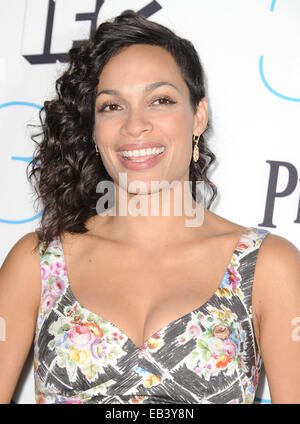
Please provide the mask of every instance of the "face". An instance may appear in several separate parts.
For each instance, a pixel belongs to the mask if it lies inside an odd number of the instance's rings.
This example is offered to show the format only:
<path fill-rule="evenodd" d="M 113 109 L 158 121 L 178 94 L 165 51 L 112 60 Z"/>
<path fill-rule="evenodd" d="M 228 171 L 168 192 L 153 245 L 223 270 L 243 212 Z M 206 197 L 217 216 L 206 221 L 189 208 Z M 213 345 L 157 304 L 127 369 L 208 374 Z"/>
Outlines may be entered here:
<path fill-rule="evenodd" d="M 192 134 L 199 135 L 205 130 L 207 123 L 207 103 L 205 98 L 200 102 L 196 114 L 192 109 L 188 87 L 173 56 L 162 47 L 143 44 L 137 44 L 123 49 L 113 57 L 109 61 L 104 67 L 99 78 L 95 108 L 95 122 L 93 134 L 94 141 L 97 145 L 105 168 L 116 184 L 120 184 L 119 173 L 127 173 L 127 184 L 135 180 L 144 181 L 147 185 L 147 192 L 151 193 L 151 181 L 183 181 L 189 179 L 189 167 L 192 155 Z M 125 151 L 126 159 L 120 151 Z"/>

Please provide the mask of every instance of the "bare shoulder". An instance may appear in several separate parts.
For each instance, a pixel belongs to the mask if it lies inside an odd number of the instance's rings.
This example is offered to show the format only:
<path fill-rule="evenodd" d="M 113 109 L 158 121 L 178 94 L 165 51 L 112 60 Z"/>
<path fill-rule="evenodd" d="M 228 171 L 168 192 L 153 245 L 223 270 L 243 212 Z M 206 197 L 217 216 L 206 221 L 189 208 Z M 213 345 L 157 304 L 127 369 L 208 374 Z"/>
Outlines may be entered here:
<path fill-rule="evenodd" d="M 40 264 L 39 241 L 38 236 L 36 232 L 30 232 L 21 237 L 10 249 L 5 258 L 0 269 L 0 286 L 4 289 L 10 287 L 11 290 L 24 290 L 24 295 L 30 297 L 34 303 L 35 306 L 39 300 L 40 288 Z"/>
<path fill-rule="evenodd" d="M 209 210 L 205 209 L 205 213 L 204 226 L 213 234 L 217 236 L 219 235 L 221 236 L 225 235 L 234 236 L 234 237 L 238 234 L 240 234 L 245 231 L 248 227 L 239 224 L 229 220 Z"/>
<path fill-rule="evenodd" d="M 208 236 L 207 239 L 211 238 L 212 242 L 211 246 L 215 250 L 216 243 L 218 247 L 217 250 L 219 254 L 221 260 L 224 261 L 225 256 L 227 261 L 230 256 L 235 248 L 240 238 L 249 228 L 249 226 L 241 225 L 239 223 L 233 222 L 221 216 L 211 212 L 206 214 L 206 220 L 207 224 L 208 232 L 212 237 Z"/>
<path fill-rule="evenodd" d="M 295 326 L 299 323 L 300 299 L 300 253 L 295 245 L 283 237 L 272 234 L 268 234 L 264 239 L 260 247 L 256 264 L 254 289 L 255 293 L 255 305 L 260 314 L 259 333 L 260 352 L 262 356 L 269 385 L 272 403 L 299 403 L 300 395 L 300 382 L 299 343 L 294 343 L 299 340 Z"/>
<path fill-rule="evenodd" d="M 264 239 L 260 247 L 257 259 L 255 274 L 255 285 L 258 296 L 258 301 L 261 306 L 261 318 L 268 311 L 279 307 L 282 302 L 282 294 L 285 293 L 285 299 L 291 298 L 295 295 L 300 296 L 300 252 L 295 245 L 284 237 L 270 233 Z"/>
<path fill-rule="evenodd" d="M 12 246 L 5 259 L 0 269 L 0 305 L 1 317 L 4 321 L 5 325 L 5 343 L 0 343 L 0 403 L 9 403 L 14 391 L 34 338 L 40 300 L 41 286 L 40 267 L 38 243 L 38 237 L 35 231 L 24 235 Z"/>
<path fill-rule="evenodd" d="M 4 261 L 2 266 L 6 266 L 17 259 L 21 259 L 21 260 L 25 259 L 36 258 L 39 254 L 39 242 L 37 233 L 35 232 L 30 232 L 24 235 L 18 240 L 14 244 L 9 251 Z"/>
<path fill-rule="evenodd" d="M 281 236 L 270 233 L 265 238 L 260 247 L 260 251 L 258 256 L 257 265 L 258 273 L 260 273 L 266 278 L 270 277 L 276 281 L 285 275 L 285 273 L 289 270 L 296 272 L 300 270 L 300 252 L 296 246 L 289 240 Z"/>

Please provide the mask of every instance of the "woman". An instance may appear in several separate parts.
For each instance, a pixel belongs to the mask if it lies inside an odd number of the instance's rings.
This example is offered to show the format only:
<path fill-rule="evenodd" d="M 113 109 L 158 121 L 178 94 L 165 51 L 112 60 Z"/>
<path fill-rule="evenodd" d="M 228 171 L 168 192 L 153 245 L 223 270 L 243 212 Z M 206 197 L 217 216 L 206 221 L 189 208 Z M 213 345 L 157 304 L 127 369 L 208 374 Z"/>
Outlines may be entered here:
<path fill-rule="evenodd" d="M 30 178 L 36 177 L 36 190 L 44 205 L 41 229 L 23 236 L 10 251 L 2 267 L 0 289 L 1 314 L 7 322 L 7 341 L 1 344 L 0 363 L 0 400 L 5 403 L 10 400 L 33 340 L 36 403 L 253 403 L 263 360 L 273 403 L 298 402 L 300 398 L 299 346 L 292 322 L 300 311 L 300 255 L 295 246 L 285 239 L 258 228 L 241 226 L 208 211 L 218 191 L 206 174 L 215 157 L 208 148 L 203 135 L 208 125 L 208 106 L 205 96 L 202 68 L 197 53 L 190 42 L 177 36 L 171 31 L 132 12 L 126 12 L 112 21 L 101 24 L 92 39 L 71 50 L 69 67 L 57 81 L 57 98 L 44 104 L 45 115 L 42 119 L 42 139 L 32 163 Z M 204 197 L 196 197 L 196 181 L 204 183 L 214 191 L 207 208 L 203 207 Z M 195 224 L 187 223 L 200 211 L 202 215 Z M 162 182 L 162 186 L 152 186 L 153 181 Z M 193 181 L 191 190 L 184 184 Z M 108 183 L 113 182 L 114 193 Z"/>

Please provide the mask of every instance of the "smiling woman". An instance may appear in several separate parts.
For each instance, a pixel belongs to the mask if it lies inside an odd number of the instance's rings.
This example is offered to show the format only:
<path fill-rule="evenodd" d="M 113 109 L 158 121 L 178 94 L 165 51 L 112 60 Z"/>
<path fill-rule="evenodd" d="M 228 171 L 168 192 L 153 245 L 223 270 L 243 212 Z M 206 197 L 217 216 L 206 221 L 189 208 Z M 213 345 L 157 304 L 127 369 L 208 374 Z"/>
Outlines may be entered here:
<path fill-rule="evenodd" d="M 290 242 L 263 229 L 236 224 L 208 211 L 218 191 L 206 174 L 215 157 L 208 147 L 203 135 L 208 126 L 208 104 L 205 97 L 204 74 L 198 55 L 191 42 L 179 37 L 170 30 L 133 12 L 127 12 L 100 25 L 90 40 L 70 50 L 68 68 L 56 82 L 57 98 L 45 102 L 41 117 L 42 129 L 29 176 L 35 180 L 35 189 L 44 206 L 41 227 L 18 241 L 5 260 L 0 273 L 0 314 L 6 321 L 7 342 L 0 346 L 0 401 L 9 402 L 32 341 L 34 345 L 35 394 L 37 403 L 148 403 L 253 403 L 262 366 L 264 362 L 273 402 L 296 402 L 300 400 L 300 378 L 299 348 L 291 325 L 300 309 L 300 254 Z M 109 205 L 106 214 L 97 214 L 98 182 L 114 184 L 114 205 Z M 211 202 L 204 208 L 205 199 L 196 195 L 199 180 L 212 190 Z M 202 225 L 186 225 L 186 218 L 201 209 L 203 213 Z"/>
<path fill-rule="evenodd" d="M 208 129 L 207 104 L 205 97 L 204 74 L 198 55 L 191 42 L 177 36 L 168 29 L 129 11 L 116 18 L 114 22 L 100 24 L 92 39 L 69 51 L 69 68 L 56 82 L 58 98 L 45 102 L 41 113 L 43 143 L 37 146 L 29 177 L 33 181 L 38 174 L 38 196 L 43 199 L 44 207 L 41 230 L 41 238 L 48 242 L 61 230 L 78 233 L 86 233 L 86 220 L 96 215 L 96 203 L 99 196 L 95 189 L 95 181 L 116 181 L 119 171 L 144 169 L 160 164 L 160 168 L 156 168 L 160 181 L 165 176 L 170 181 L 170 175 L 166 175 L 172 149 L 177 149 L 172 167 L 186 168 L 189 174 L 177 176 L 192 182 L 192 197 L 196 200 L 196 182 L 201 181 L 213 192 L 207 206 L 208 210 L 217 195 L 217 187 L 207 178 L 207 172 L 215 160 L 215 156 L 208 147 L 204 138 L 204 132 Z M 136 162 L 128 159 L 142 148 L 164 147 L 163 151 L 144 162 Z M 195 126 L 195 148 L 199 153 L 199 160 L 191 161 L 192 142 L 191 125 L 196 119 Z M 140 125 L 136 120 L 144 120 L 145 128 L 130 130 L 131 126 Z M 61 213 L 51 214 L 54 203 Z M 125 149 L 128 153 L 125 160 L 124 155 L 115 154 Z M 139 174 L 130 174 L 129 179 L 134 180 Z M 143 175 L 143 182 L 153 174 Z M 166 142 L 173 137 L 177 144 Z M 101 160 L 94 154 L 100 150 Z M 57 185 L 57 176 L 64 184 Z M 164 168 L 166 172 L 162 175 L 158 172 Z M 122 167 L 115 165 L 120 159 Z M 180 161 L 184 152 L 185 162 Z M 150 129 L 159 124 L 160 128 Z M 178 139 L 183 141 L 178 146 Z M 191 142 L 186 143 L 187 136 Z M 165 161 L 160 160 L 165 156 Z"/>
<path fill-rule="evenodd" d="M 151 192 L 150 182 L 156 179 L 170 181 L 176 180 L 181 182 L 189 180 L 189 168 L 191 163 L 192 143 L 187 144 L 186 140 L 192 138 L 190 133 L 202 134 L 207 126 L 207 103 L 205 98 L 199 99 L 196 114 L 193 109 L 189 89 L 173 56 L 162 47 L 144 44 L 137 44 L 124 48 L 105 65 L 102 71 L 97 88 L 93 137 L 97 147 L 100 151 L 102 162 L 114 181 L 118 180 L 118 174 L 126 168 L 132 171 L 143 171 L 143 174 L 132 172 L 128 174 L 128 185 L 135 179 L 141 179 L 148 184 L 147 193 Z M 122 80 L 118 77 L 122 68 Z M 141 62 L 145 65 L 140 69 Z"/>

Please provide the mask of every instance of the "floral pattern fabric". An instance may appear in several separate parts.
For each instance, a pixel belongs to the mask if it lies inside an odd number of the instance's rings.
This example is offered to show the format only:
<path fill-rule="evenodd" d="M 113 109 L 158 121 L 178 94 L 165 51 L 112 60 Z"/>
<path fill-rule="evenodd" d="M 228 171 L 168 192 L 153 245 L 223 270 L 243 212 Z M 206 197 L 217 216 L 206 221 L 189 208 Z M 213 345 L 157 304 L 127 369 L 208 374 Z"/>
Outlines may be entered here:
<path fill-rule="evenodd" d="M 137 347 L 117 326 L 81 305 L 73 295 L 69 282 L 60 238 L 56 236 L 45 251 L 42 241 L 40 247 L 41 279 L 42 289 L 34 342 L 34 374 L 36 403 L 54 403 L 61 404 L 74 403 L 153 404 L 192 403 L 253 403 L 263 360 L 259 355 L 252 317 L 252 286 L 257 256 L 261 243 L 269 231 L 249 226 L 240 237 L 222 281 L 217 290 L 207 302 L 189 313 L 171 322 L 150 337 L 141 347 Z"/>

